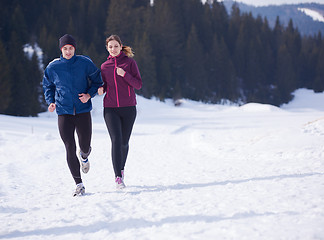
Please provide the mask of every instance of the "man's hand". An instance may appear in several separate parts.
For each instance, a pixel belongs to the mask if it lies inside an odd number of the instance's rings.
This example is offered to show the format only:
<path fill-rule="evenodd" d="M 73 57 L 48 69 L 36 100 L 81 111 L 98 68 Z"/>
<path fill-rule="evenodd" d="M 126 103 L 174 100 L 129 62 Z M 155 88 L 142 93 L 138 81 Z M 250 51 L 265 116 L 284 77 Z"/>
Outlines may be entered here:
<path fill-rule="evenodd" d="M 99 87 L 98 90 L 98 95 L 103 95 L 104 93 L 103 87 Z"/>
<path fill-rule="evenodd" d="M 92 97 L 87 93 L 88 94 L 82 93 L 80 95 L 79 93 L 79 98 L 82 103 L 84 103 L 88 102 L 88 100 Z"/>
<path fill-rule="evenodd" d="M 56 104 L 55 103 L 51 103 L 48 108 L 49 112 L 53 112 L 55 110 L 56 106 Z"/>

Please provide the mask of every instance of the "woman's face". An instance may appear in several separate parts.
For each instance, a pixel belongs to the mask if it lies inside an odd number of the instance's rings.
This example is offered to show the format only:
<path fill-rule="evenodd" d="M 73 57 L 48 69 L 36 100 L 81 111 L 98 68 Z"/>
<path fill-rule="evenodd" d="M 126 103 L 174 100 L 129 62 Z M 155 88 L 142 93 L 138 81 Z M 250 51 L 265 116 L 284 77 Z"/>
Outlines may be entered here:
<path fill-rule="evenodd" d="M 71 45 L 66 45 L 62 47 L 61 51 L 64 58 L 69 60 L 70 59 L 74 56 L 75 52 L 75 48 Z"/>
<path fill-rule="evenodd" d="M 107 49 L 110 55 L 114 57 L 119 55 L 122 49 L 122 47 L 116 40 L 113 40 L 109 41 L 107 45 Z"/>

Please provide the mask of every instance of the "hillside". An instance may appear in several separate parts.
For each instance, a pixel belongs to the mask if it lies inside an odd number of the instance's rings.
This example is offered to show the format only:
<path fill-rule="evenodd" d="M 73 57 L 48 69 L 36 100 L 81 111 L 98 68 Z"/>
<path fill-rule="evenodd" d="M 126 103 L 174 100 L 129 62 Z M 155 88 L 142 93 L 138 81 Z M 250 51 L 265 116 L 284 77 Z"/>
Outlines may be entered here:
<path fill-rule="evenodd" d="M 314 20 L 312 17 L 306 14 L 299 9 L 303 8 L 312 10 L 317 12 L 324 16 L 324 4 L 309 3 L 301 4 L 278 5 L 262 6 L 258 7 L 238 2 L 237 4 L 242 12 L 251 12 L 254 17 L 257 17 L 259 14 L 262 18 L 267 17 L 270 26 L 274 27 L 276 19 L 278 15 L 281 23 L 285 26 L 287 26 L 290 19 L 292 19 L 295 27 L 297 27 L 299 31 L 302 35 L 312 35 L 317 34 L 320 30 L 324 35 L 324 22 Z M 229 13 L 231 12 L 231 8 L 235 1 L 229 0 L 225 0 L 224 4 Z"/>

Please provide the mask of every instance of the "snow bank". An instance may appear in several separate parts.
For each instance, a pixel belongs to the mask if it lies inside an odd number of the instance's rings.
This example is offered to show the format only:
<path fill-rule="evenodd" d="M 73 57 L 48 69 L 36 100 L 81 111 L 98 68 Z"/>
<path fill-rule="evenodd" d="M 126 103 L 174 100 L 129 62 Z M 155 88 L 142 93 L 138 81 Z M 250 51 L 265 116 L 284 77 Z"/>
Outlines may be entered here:
<path fill-rule="evenodd" d="M 281 109 L 272 105 L 266 104 L 253 103 L 249 103 L 244 105 L 239 108 L 241 111 L 248 112 L 271 112 L 282 111 Z"/>
<path fill-rule="evenodd" d="M 324 92 L 320 93 L 316 93 L 312 90 L 306 89 L 298 89 L 293 93 L 294 97 L 292 101 L 288 104 L 284 104 L 280 107 L 283 109 L 293 111 L 313 111 L 315 110 L 320 111 L 324 111 Z"/>

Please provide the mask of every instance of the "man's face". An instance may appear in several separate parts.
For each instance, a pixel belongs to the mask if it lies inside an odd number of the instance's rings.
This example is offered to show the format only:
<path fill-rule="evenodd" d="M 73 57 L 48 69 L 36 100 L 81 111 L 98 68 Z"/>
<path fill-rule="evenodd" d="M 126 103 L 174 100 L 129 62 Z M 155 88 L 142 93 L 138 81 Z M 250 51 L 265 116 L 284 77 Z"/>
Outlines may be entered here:
<path fill-rule="evenodd" d="M 69 60 L 70 59 L 74 56 L 75 52 L 75 48 L 71 45 L 66 45 L 62 47 L 61 51 L 64 58 Z"/>

